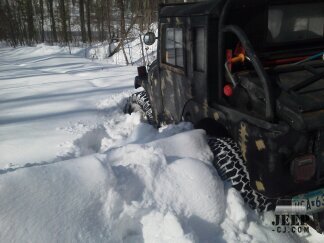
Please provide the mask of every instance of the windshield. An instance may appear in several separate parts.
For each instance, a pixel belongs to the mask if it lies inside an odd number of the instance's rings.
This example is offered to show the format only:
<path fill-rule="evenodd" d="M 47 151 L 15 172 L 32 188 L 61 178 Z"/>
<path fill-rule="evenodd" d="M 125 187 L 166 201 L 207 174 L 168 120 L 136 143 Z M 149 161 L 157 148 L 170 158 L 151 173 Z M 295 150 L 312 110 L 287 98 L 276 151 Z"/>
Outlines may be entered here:
<path fill-rule="evenodd" d="M 271 6 L 268 11 L 268 29 L 267 42 L 271 44 L 281 43 L 286 42 L 294 42 L 314 40 L 324 40 L 324 3 L 308 3 L 304 4 L 284 5 Z"/>

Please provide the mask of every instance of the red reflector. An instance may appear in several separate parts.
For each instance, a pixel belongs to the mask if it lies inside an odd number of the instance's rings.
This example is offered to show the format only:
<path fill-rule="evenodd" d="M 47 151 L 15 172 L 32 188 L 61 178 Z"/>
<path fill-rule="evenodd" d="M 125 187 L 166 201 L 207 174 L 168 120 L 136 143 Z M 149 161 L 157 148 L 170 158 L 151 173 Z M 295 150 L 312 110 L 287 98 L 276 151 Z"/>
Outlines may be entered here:
<path fill-rule="evenodd" d="M 229 97 L 233 95 L 233 89 L 231 85 L 225 85 L 223 90 L 226 97 L 227 96 Z"/>
<path fill-rule="evenodd" d="M 316 168 L 316 159 L 314 155 L 304 155 L 306 156 L 301 156 L 294 159 L 291 164 L 291 172 L 296 182 L 302 182 L 310 180 L 315 174 Z"/>

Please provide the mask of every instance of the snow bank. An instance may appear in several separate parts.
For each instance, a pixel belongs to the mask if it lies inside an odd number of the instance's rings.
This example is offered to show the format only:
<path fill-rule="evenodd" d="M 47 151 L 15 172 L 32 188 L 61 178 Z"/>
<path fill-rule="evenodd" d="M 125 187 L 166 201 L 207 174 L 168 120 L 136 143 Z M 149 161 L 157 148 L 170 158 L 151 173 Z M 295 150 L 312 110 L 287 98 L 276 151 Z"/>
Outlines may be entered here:
<path fill-rule="evenodd" d="M 174 241 L 179 237 L 185 237 L 181 224 L 185 224 L 188 228 L 199 227 L 194 223 L 200 219 L 216 226 L 222 221 L 225 204 L 223 196 L 223 187 L 218 178 L 207 165 L 196 159 L 181 158 L 174 161 L 168 161 L 159 146 L 141 145 L 129 145 L 109 152 L 105 155 L 93 155 L 45 166 L 32 165 L 3 174 L 0 178 L 0 206 L 0 227 L 2 231 L 0 237 L 2 242 L 19 242 L 23 241 L 38 242 L 72 242 L 79 241 L 101 242 L 104 238 L 110 242 L 134 241 L 134 239 L 151 241 L 149 235 L 143 234 L 154 222 L 148 221 L 149 216 L 157 214 L 168 220 L 178 222 L 178 229 L 168 225 L 175 232 Z M 190 132 L 184 136 L 183 134 L 169 140 L 164 140 L 160 143 L 171 143 L 184 139 L 201 140 L 204 133 Z M 198 151 L 196 147 L 190 147 L 189 149 Z"/>
<path fill-rule="evenodd" d="M 293 236 L 273 234 L 269 228 L 258 225 L 249 218 L 252 212 L 246 209 L 238 193 L 232 189 L 227 190 L 208 160 L 201 160 L 210 158 L 210 151 L 204 144 L 205 136 L 203 131 L 190 131 L 145 144 L 131 144 L 113 149 L 103 154 L 96 154 L 44 166 L 32 165 L 8 172 L 0 176 L 0 227 L 2 231 L 0 238 L 2 242 L 100 242 L 104 241 L 111 242 L 219 242 L 223 240 L 230 242 L 259 242 L 284 240 L 294 242 Z M 187 151 L 191 151 L 187 157 L 182 150 L 167 151 L 167 147 L 178 147 L 185 143 Z"/>
<path fill-rule="evenodd" d="M 63 164 L 59 163 L 48 166 L 33 166 L 20 169 L 1 175 L 0 180 L 0 192 L 1 196 L 0 203 L 0 226 L 1 230 L 0 239 L 1 242 L 74 242 L 100 239 L 98 234 L 105 230 L 104 225 L 100 221 L 100 207 L 101 193 L 109 183 L 109 179 L 99 160 L 93 156 L 83 158 L 76 161 L 71 160 Z"/>

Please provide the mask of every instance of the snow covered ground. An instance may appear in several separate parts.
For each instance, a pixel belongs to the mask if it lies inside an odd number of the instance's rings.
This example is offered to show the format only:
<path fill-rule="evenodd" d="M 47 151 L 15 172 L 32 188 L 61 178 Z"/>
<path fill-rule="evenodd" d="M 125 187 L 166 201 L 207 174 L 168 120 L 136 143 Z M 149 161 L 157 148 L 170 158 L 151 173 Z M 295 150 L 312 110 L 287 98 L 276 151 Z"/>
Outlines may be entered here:
<path fill-rule="evenodd" d="M 126 99 L 133 90 L 132 86 L 136 68 L 107 64 L 105 60 L 94 62 L 81 57 L 83 50 L 75 50 L 72 56 L 65 49 L 41 45 L 36 47 L 13 48 L 0 48 L 0 238 L 0 242 L 203 242 L 324 242 L 324 237 L 311 230 L 311 235 L 281 234 L 272 231 L 273 213 L 259 215 L 245 206 L 237 192 L 221 181 L 211 163 L 213 156 L 206 143 L 205 133 L 200 130 L 192 130 L 191 124 L 185 123 L 163 127 L 158 130 L 141 121 L 140 114 L 124 115 L 122 109 Z"/>

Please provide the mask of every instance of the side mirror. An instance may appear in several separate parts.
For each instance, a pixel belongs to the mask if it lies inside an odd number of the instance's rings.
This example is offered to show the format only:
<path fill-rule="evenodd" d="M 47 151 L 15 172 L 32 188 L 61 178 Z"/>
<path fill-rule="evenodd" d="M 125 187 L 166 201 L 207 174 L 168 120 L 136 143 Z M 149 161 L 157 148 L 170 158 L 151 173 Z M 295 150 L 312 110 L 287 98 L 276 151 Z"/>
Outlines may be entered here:
<path fill-rule="evenodd" d="M 156 37 L 154 33 L 153 32 L 149 32 L 145 34 L 143 39 L 145 44 L 148 45 L 153 45 L 155 43 Z"/>

